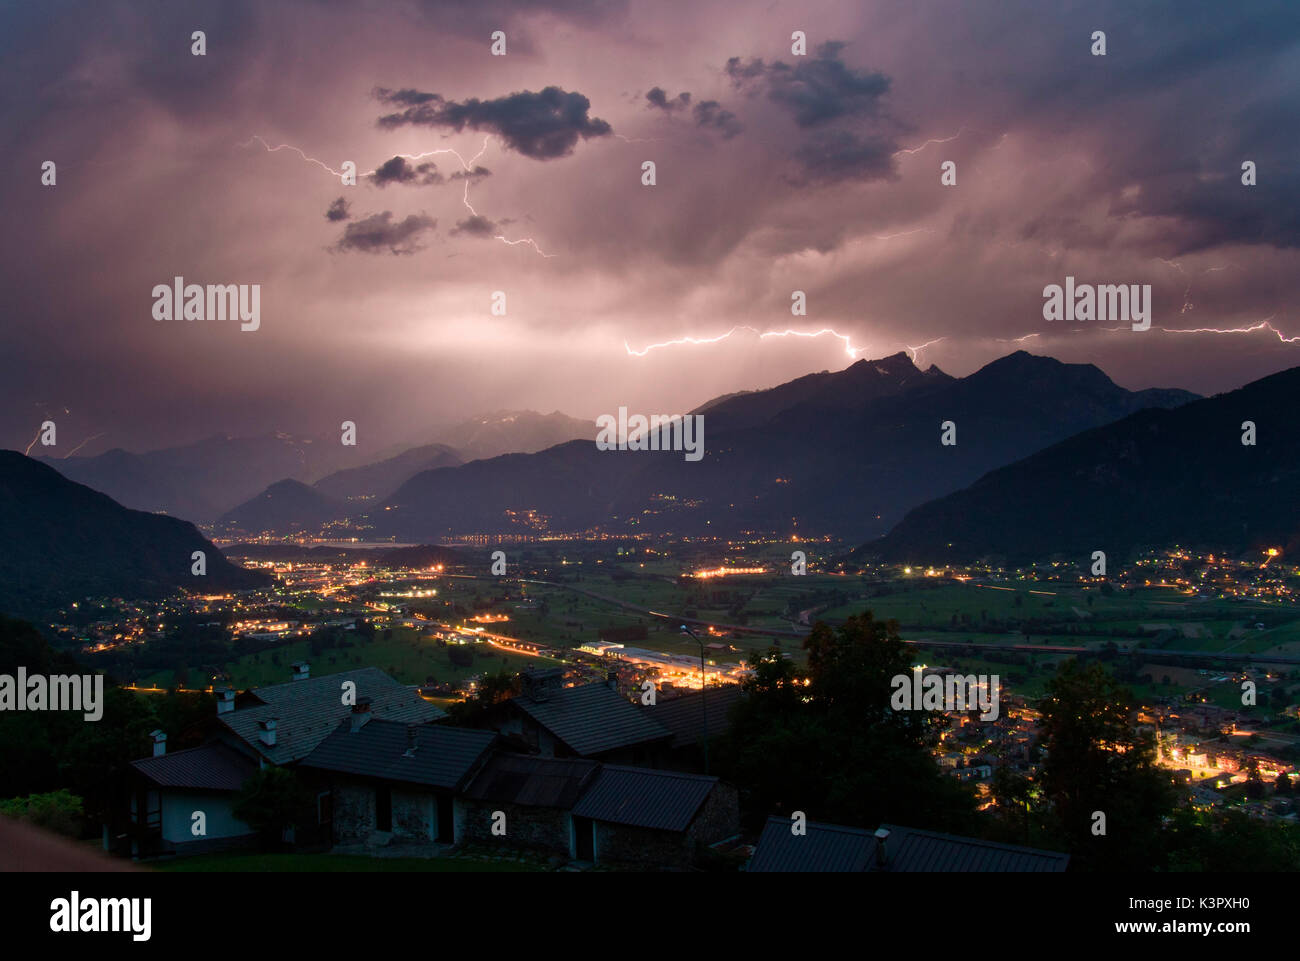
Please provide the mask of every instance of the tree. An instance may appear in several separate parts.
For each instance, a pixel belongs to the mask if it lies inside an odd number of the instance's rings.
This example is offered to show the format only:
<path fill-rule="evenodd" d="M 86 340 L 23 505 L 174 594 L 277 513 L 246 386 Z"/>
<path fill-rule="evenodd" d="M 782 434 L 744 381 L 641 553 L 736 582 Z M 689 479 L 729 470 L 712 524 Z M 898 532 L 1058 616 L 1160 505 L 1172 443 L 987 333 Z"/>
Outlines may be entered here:
<path fill-rule="evenodd" d="M 937 830 L 968 831 L 974 827 L 973 800 L 966 789 L 939 771 L 928 752 L 941 731 L 942 718 L 933 712 L 894 710 L 890 705 L 895 676 L 911 676 L 911 654 L 898 636 L 896 622 L 876 621 L 869 612 L 852 618 L 836 629 L 819 621 L 803 643 L 809 660 L 805 671 L 775 648 L 750 657 L 753 674 L 745 684 L 748 696 L 736 704 L 729 733 L 719 741 L 719 770 L 740 787 L 747 820 L 758 822 L 773 812 L 807 811 L 812 819 L 874 828 L 882 822 L 919 823 Z"/>
<path fill-rule="evenodd" d="M 1085 868 L 1150 869 L 1164 861 L 1159 839 L 1162 820 L 1176 803 L 1171 778 L 1155 765 L 1155 744 L 1152 735 L 1137 732 L 1131 721 L 1134 711 L 1130 694 L 1102 665 L 1094 661 L 1082 666 L 1076 659 L 1064 662 L 1048 685 L 1047 695 L 1040 704 L 1045 758 L 1040 779 L 1045 795 L 1052 803 L 1061 842 L 1068 846 L 1078 865 Z M 1104 817 L 1105 834 L 1093 834 L 1096 825 L 1101 824 Z"/>
<path fill-rule="evenodd" d="M 282 841 L 284 831 L 291 827 L 309 823 L 311 795 L 301 783 L 294 772 L 286 768 L 268 767 L 260 770 L 247 780 L 238 794 L 232 807 L 232 814 L 260 834 L 265 845 L 276 848 Z"/>

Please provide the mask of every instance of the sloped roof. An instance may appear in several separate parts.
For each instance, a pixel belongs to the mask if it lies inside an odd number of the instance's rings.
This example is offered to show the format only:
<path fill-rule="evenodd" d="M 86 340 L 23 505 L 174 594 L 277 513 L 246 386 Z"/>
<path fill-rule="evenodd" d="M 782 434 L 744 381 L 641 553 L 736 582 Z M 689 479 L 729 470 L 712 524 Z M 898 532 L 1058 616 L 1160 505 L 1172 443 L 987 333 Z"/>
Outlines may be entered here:
<path fill-rule="evenodd" d="M 459 788 L 497 738 L 493 732 L 439 725 L 411 724 L 372 718 L 355 732 L 351 730 L 351 719 L 345 719 L 302 761 L 299 766 L 391 781 L 450 789 Z M 414 732 L 415 749 L 408 754 Z"/>
<path fill-rule="evenodd" d="M 707 710 L 707 732 L 710 740 L 730 729 L 729 710 L 743 695 L 742 687 L 732 684 L 708 689 L 705 693 L 691 692 L 666 700 L 658 700 L 654 706 L 646 706 L 642 709 L 654 720 L 672 732 L 674 736 L 672 747 L 679 748 L 697 743 L 704 732 Z"/>
<path fill-rule="evenodd" d="M 545 758 L 515 754 L 496 754 L 474 778 L 464 793 L 471 799 L 562 809 L 571 809 L 599 766 L 597 762 L 578 758 Z"/>
<path fill-rule="evenodd" d="M 718 778 L 676 772 L 603 764 L 600 771 L 573 809 L 574 815 L 623 825 L 673 831 L 685 831 L 709 794 L 718 783 Z"/>
<path fill-rule="evenodd" d="M 351 712 L 351 706 L 342 703 L 342 684 L 347 681 L 355 682 L 357 697 L 371 697 L 371 714 L 374 718 L 401 722 L 424 723 L 445 717 L 445 712 L 422 698 L 414 689 L 403 685 L 381 670 L 371 667 L 254 689 L 251 693 L 265 703 L 218 715 L 218 720 L 274 764 L 285 764 L 299 760 L 312 752 Z M 276 719 L 276 746 L 268 747 L 260 741 L 260 721 Z"/>
<path fill-rule="evenodd" d="M 245 780 L 257 770 L 257 764 L 234 749 L 219 743 L 211 743 L 199 747 L 130 762 L 133 768 L 153 783 L 161 787 L 219 791 L 238 791 Z"/>
<path fill-rule="evenodd" d="M 860 872 L 866 870 L 874 857 L 876 842 L 872 832 L 862 829 L 807 821 L 805 834 L 797 836 L 791 830 L 792 818 L 772 816 L 767 820 L 747 869 L 751 872 Z"/>
<path fill-rule="evenodd" d="M 881 825 L 891 833 L 886 842 L 887 862 L 883 870 L 898 872 L 1061 872 L 1067 870 L 1069 855 L 1060 853 L 890 825 Z"/>
<path fill-rule="evenodd" d="M 580 756 L 590 756 L 626 746 L 670 738 L 671 732 L 604 683 L 592 683 L 569 688 L 559 688 L 548 691 L 542 699 L 521 694 L 510 701 Z"/>

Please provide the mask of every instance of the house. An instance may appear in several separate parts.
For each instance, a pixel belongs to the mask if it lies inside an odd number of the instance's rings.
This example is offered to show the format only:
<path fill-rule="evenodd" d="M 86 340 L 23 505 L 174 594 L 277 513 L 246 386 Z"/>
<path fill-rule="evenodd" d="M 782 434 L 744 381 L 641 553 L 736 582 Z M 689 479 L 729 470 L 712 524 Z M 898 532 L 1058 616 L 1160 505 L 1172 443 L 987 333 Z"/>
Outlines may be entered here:
<path fill-rule="evenodd" d="M 376 717 L 362 698 L 350 714 L 297 765 L 316 793 L 318 823 L 329 826 L 333 844 L 389 842 L 394 839 L 417 842 L 455 843 L 459 839 L 456 826 L 454 799 L 486 761 L 497 738 L 492 732 L 447 726 L 404 722 Z"/>
<path fill-rule="evenodd" d="M 574 858 L 601 863 L 680 868 L 690 867 L 699 849 L 737 834 L 739 823 L 738 791 L 715 777 L 605 764 L 573 808 Z"/>
<path fill-rule="evenodd" d="M 205 745 L 167 755 L 165 732 L 154 731 L 154 757 L 134 761 L 113 785 L 117 798 L 106 827 L 109 847 L 125 856 L 152 856 L 163 852 L 190 853 L 249 842 L 254 832 L 231 814 L 234 797 L 247 779 L 261 767 L 292 765 L 311 753 L 351 712 L 352 706 L 344 702 L 344 692 L 358 693 L 357 701 L 367 703 L 371 716 L 396 722 L 425 724 L 444 718 L 446 713 L 379 669 L 367 668 L 311 679 L 307 663 L 294 663 L 292 682 L 252 689 L 237 696 L 229 689 L 217 690 L 217 711 Z M 292 834 L 297 843 L 329 842 L 308 828 Z M 195 812 L 204 814 L 204 835 L 194 835 Z"/>
<path fill-rule="evenodd" d="M 218 691 L 217 738 L 265 762 L 279 766 L 293 763 L 309 755 L 351 713 L 353 697 L 345 700 L 345 693 L 355 694 L 355 700 L 369 698 L 371 717 L 405 723 L 427 723 L 445 718 L 445 712 L 422 698 L 415 689 L 400 683 L 378 668 L 363 668 L 317 678 L 308 677 L 305 663 L 294 665 L 296 681 L 252 689 L 240 696 L 238 705 L 230 691 Z"/>
<path fill-rule="evenodd" d="M 611 682 L 562 687 L 562 669 L 523 672 L 523 692 L 500 704 L 491 724 L 493 728 L 527 751 L 546 757 L 580 757 L 620 763 L 655 764 L 664 758 L 674 735 L 644 710 L 620 695 Z"/>
<path fill-rule="evenodd" d="M 569 858 L 577 857 L 571 811 L 600 769 L 599 762 L 578 758 L 548 758 L 526 755 L 500 753 L 493 756 L 476 775 L 457 802 L 457 836 L 469 840 L 491 842 L 500 839 L 509 845 L 533 848 Z"/>
<path fill-rule="evenodd" d="M 668 699 L 656 699 L 656 703 L 642 708 L 653 720 L 671 732 L 673 736 L 668 745 L 672 766 L 696 769 L 702 757 L 702 744 L 706 731 L 709 742 L 730 731 L 730 711 L 743 697 L 742 687 L 732 684 L 708 688 L 705 692 L 692 692 Z"/>
<path fill-rule="evenodd" d="M 747 870 L 762 872 L 857 872 L 861 871 L 918 872 L 1057 872 L 1067 870 L 1069 855 L 886 824 L 875 831 L 813 822 L 804 823 L 804 832 L 795 835 L 791 818 L 773 816 L 768 819 Z"/>
<path fill-rule="evenodd" d="M 233 801 L 246 780 L 256 772 L 259 765 L 241 752 L 217 742 L 167 755 L 165 733 L 154 731 L 154 756 L 130 762 L 126 783 L 128 812 L 126 828 L 119 853 L 136 857 L 172 853 L 193 854 L 246 846 L 256 841 L 255 831 L 233 815 Z"/>

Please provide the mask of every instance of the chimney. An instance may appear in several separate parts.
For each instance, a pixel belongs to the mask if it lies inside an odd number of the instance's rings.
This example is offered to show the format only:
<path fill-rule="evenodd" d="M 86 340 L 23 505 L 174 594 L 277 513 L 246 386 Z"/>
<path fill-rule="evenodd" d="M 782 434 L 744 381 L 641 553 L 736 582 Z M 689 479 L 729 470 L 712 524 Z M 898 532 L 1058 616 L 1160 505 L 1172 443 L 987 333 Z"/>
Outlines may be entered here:
<path fill-rule="evenodd" d="M 277 722 L 277 718 L 269 718 L 258 722 L 259 732 L 259 739 L 264 746 L 271 747 L 276 746 L 277 740 L 277 735 L 276 730 Z"/>
<path fill-rule="evenodd" d="M 413 723 L 407 724 L 407 749 L 403 755 L 409 758 L 414 757 L 417 747 L 417 734 L 418 726 Z"/>
<path fill-rule="evenodd" d="M 888 855 L 886 843 L 890 835 L 890 831 L 884 828 L 880 828 L 876 830 L 874 835 L 877 840 L 876 851 L 876 861 L 877 869 L 884 870 L 888 867 Z"/>
<path fill-rule="evenodd" d="M 370 710 L 371 706 L 371 697 L 363 696 L 358 698 L 352 709 L 350 717 L 350 733 L 357 733 L 371 718 Z"/>
<path fill-rule="evenodd" d="M 608 671 L 606 683 L 608 687 L 616 692 L 618 691 L 618 675 L 616 671 Z"/>
<path fill-rule="evenodd" d="M 308 662 L 299 661 L 301 662 L 295 662 L 291 665 L 292 671 L 292 681 L 308 680 L 310 676 L 310 670 Z"/>
<path fill-rule="evenodd" d="M 159 729 L 155 729 L 150 735 L 152 739 L 153 747 L 153 757 L 165 756 L 167 734 Z"/>
<path fill-rule="evenodd" d="M 215 693 L 217 701 L 217 714 L 222 715 L 230 712 L 234 710 L 234 702 L 235 694 L 233 690 L 229 688 L 220 688 Z"/>

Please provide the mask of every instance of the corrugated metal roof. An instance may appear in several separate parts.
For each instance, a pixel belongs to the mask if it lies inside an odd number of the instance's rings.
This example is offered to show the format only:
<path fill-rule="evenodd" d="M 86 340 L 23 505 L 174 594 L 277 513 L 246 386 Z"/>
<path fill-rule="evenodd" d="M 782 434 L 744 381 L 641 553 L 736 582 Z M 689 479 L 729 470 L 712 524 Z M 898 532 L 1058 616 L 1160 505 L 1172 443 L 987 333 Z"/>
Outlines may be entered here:
<path fill-rule="evenodd" d="M 342 722 L 300 764 L 305 767 L 411 784 L 417 784 L 455 790 L 474 769 L 497 738 L 493 732 L 426 724 L 413 725 L 373 718 L 353 733 L 350 719 Z M 415 738 L 415 750 L 407 756 L 412 730 Z"/>
<path fill-rule="evenodd" d="M 580 756 L 591 756 L 622 747 L 668 738 L 672 733 L 604 683 L 592 683 L 575 687 L 550 690 L 541 700 L 525 695 L 517 696 L 510 701 Z"/>
<path fill-rule="evenodd" d="M 706 693 L 691 692 L 666 700 L 657 700 L 655 705 L 642 707 L 649 716 L 674 734 L 672 745 L 675 749 L 698 743 L 705 729 L 705 714 L 707 710 L 707 730 L 710 740 L 730 729 L 729 713 L 732 706 L 744 696 L 740 685 L 730 684 L 708 689 Z"/>
<path fill-rule="evenodd" d="M 476 776 L 465 791 L 466 796 L 473 799 L 554 808 L 569 809 L 576 803 L 584 788 L 599 766 L 597 762 L 578 758 L 544 758 L 514 754 L 498 754 L 492 758 Z"/>
<path fill-rule="evenodd" d="M 198 790 L 236 791 L 241 788 L 245 780 L 257 770 L 257 764 L 234 749 L 218 743 L 214 743 L 161 756 L 132 761 L 131 766 L 157 786 Z"/>
<path fill-rule="evenodd" d="M 862 829 L 812 822 L 806 822 L 806 833 L 798 836 L 791 833 L 792 818 L 773 816 L 767 821 L 747 870 L 753 872 L 860 872 L 866 870 L 874 854 L 875 842 L 872 832 Z"/>
<path fill-rule="evenodd" d="M 601 769 L 573 809 L 573 815 L 624 825 L 672 831 L 685 831 L 709 794 L 718 783 L 718 778 L 667 771 L 602 764 Z"/>
<path fill-rule="evenodd" d="M 884 870 L 896 872 L 1061 872 L 1067 870 L 1069 855 L 1060 853 L 890 825 L 881 825 L 891 833 L 885 844 L 887 858 Z"/>
<path fill-rule="evenodd" d="M 414 689 L 401 684 L 381 670 L 371 667 L 255 689 L 251 693 L 266 703 L 218 715 L 218 720 L 274 764 L 288 764 L 311 753 L 351 712 L 351 706 L 342 703 L 342 684 L 346 681 L 355 682 L 357 695 L 371 697 L 371 713 L 374 718 L 423 724 L 446 716 L 444 711 L 420 697 Z M 276 718 L 276 746 L 268 747 L 260 741 L 260 721 Z"/>

